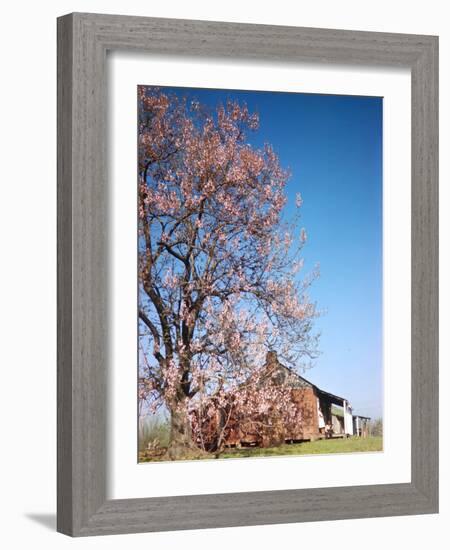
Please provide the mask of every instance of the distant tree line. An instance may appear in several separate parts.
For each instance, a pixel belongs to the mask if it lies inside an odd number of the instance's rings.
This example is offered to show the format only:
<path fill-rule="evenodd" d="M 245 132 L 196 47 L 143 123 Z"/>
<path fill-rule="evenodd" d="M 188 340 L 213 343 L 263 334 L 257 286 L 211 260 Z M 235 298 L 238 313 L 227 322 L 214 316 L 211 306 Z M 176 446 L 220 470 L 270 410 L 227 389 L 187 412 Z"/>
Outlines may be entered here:
<path fill-rule="evenodd" d="M 383 422 L 382 418 L 378 418 L 371 421 L 370 430 L 372 436 L 377 437 L 382 437 L 383 435 Z"/>

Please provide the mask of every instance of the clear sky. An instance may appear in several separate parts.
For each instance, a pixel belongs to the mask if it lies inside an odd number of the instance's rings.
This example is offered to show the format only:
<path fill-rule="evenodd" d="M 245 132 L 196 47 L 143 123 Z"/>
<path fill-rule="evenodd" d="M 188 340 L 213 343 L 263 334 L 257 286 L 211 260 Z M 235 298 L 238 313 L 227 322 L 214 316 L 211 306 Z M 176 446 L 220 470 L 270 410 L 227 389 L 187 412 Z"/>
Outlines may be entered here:
<path fill-rule="evenodd" d="M 260 114 L 260 127 L 257 133 L 249 133 L 248 141 L 258 147 L 270 142 L 279 156 L 282 167 L 291 169 L 292 175 L 286 187 L 288 199 L 287 214 L 294 211 L 296 192 L 302 194 L 301 224 L 307 231 L 308 238 L 303 254 L 305 265 L 302 274 L 312 270 L 316 263 L 320 263 L 320 275 L 311 288 L 310 295 L 324 313 L 314 324 L 321 333 L 320 354 L 313 367 L 304 376 L 322 389 L 349 399 L 354 408 L 354 413 L 375 417 L 382 416 L 382 119 L 382 98 L 353 96 L 176 88 L 163 88 L 213 107 L 229 98 L 247 103 L 249 110 Z"/>

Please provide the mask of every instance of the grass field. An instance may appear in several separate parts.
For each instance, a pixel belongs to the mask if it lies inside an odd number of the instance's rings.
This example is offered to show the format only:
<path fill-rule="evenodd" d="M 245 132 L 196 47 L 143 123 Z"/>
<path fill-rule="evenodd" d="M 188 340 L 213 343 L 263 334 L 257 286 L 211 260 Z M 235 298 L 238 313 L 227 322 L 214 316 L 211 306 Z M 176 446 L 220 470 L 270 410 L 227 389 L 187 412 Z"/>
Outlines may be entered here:
<path fill-rule="evenodd" d="M 367 452 L 375 452 L 383 450 L 382 437 L 373 437 L 363 438 L 352 437 L 344 439 L 319 440 L 312 442 L 307 442 L 292 444 L 287 444 L 276 447 L 264 448 L 250 447 L 237 449 L 230 449 L 220 455 L 218 459 L 233 458 L 258 457 L 283 456 L 292 456 L 322 454 Z M 163 448 L 156 453 L 151 453 L 144 451 L 139 452 L 139 462 L 152 462 L 156 461 L 167 460 L 163 457 L 165 449 Z M 201 458 L 209 459 L 214 459 L 216 456 L 212 454 Z"/>
<path fill-rule="evenodd" d="M 312 442 L 306 442 L 294 444 L 288 444 L 277 447 L 267 448 L 258 448 L 254 447 L 250 448 L 232 449 L 222 454 L 219 458 L 237 458 L 250 457 L 273 456 L 295 456 L 300 455 L 323 454 L 361 452 L 374 452 L 383 450 L 382 437 L 371 437 L 365 438 L 351 437 L 344 439 L 339 439 L 319 440 Z"/>

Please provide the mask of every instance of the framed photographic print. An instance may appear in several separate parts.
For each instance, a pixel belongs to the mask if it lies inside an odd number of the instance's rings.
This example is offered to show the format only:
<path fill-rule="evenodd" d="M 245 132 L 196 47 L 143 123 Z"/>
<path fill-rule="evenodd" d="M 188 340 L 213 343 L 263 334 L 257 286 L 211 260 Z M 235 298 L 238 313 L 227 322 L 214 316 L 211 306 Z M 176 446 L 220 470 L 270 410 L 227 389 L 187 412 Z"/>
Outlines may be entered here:
<path fill-rule="evenodd" d="M 58 20 L 58 531 L 74 536 L 430 513 L 438 510 L 437 213 L 438 75 L 437 37 L 71 13 Z"/>

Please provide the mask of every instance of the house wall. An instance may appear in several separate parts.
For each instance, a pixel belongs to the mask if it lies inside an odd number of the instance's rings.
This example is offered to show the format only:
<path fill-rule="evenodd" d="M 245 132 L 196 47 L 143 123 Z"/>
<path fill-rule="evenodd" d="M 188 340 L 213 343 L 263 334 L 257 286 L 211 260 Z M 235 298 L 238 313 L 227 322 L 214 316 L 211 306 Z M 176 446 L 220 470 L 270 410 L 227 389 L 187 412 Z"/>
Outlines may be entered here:
<path fill-rule="evenodd" d="M 303 439 L 314 439 L 319 435 L 318 422 L 317 399 L 316 393 L 313 387 L 305 387 L 305 388 L 292 389 L 292 396 L 294 401 L 300 409 L 302 414 L 302 423 L 299 425 L 297 430 L 293 430 L 286 434 L 286 439 L 302 440 Z"/>
<path fill-rule="evenodd" d="M 345 433 L 344 426 L 344 421 L 343 417 L 340 417 L 336 415 L 332 415 L 332 421 L 333 433 L 336 434 L 343 434 Z"/>

